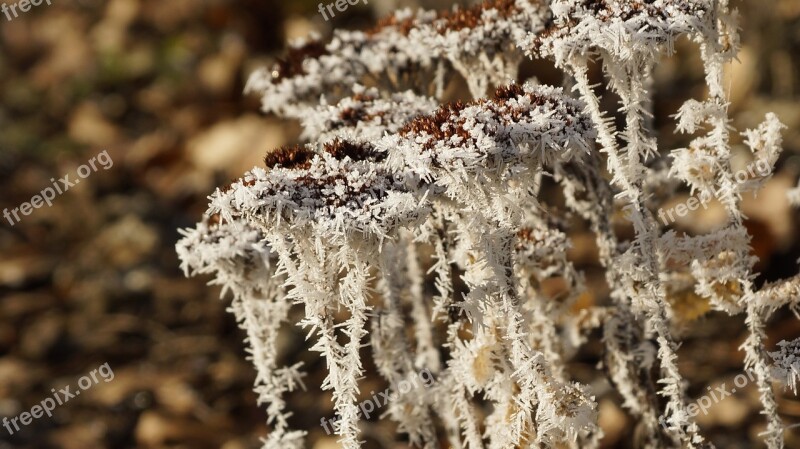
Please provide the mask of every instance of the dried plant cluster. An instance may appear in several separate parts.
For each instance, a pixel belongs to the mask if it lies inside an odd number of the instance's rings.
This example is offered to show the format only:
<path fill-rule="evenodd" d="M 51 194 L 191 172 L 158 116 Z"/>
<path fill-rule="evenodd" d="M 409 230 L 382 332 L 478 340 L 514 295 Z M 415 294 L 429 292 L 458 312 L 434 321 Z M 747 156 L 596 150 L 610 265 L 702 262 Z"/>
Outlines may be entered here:
<path fill-rule="evenodd" d="M 269 152 L 263 168 L 255 168 L 231 185 L 212 194 L 207 214 L 195 228 L 185 230 L 177 248 L 187 275 L 210 273 L 233 297 L 232 310 L 245 330 L 258 374 L 256 388 L 272 428 L 264 448 L 303 448 L 306 432 L 289 428 L 285 394 L 301 386 L 301 366 L 281 366 L 275 340 L 293 305 L 302 306 L 312 350 L 321 354 L 329 371 L 322 388 L 332 391 L 338 417 L 334 428 L 343 447 L 359 448 L 359 380 L 366 374 L 361 356 L 364 345 L 395 395 L 385 411 L 414 445 L 433 449 L 446 440 L 454 448 L 596 447 L 602 435 L 591 387 L 572 381 L 566 366 L 592 330 L 602 329 L 605 358 L 596 375 L 607 378 L 639 425 L 640 448 L 710 448 L 687 408 L 686 384 L 677 366 L 676 291 L 688 292 L 689 309 L 710 308 L 743 317 L 751 333 L 744 346 L 746 368 L 754 371 L 768 428 L 764 438 L 771 449 L 783 447 L 783 429 L 771 383 L 776 371 L 794 389 L 800 373 L 799 341 L 785 342 L 772 354 L 765 348 L 765 322 L 779 307 L 800 307 L 800 275 L 756 290 L 749 236 L 740 209 L 741 193 L 758 190 L 771 175 L 781 150 L 782 124 L 771 113 L 758 128 L 743 132 L 754 159 L 768 163 L 769 173 L 743 183 L 735 181 L 731 167 L 730 125 L 721 68 L 737 54 L 736 16 L 725 0 L 492 0 L 473 8 L 442 13 L 400 10 L 370 31 L 336 31 L 327 43 L 316 38 L 297 44 L 273 70 L 254 73 L 247 90 L 262 94 L 264 111 L 303 120 L 305 144 Z M 677 117 L 679 131 L 695 136 L 688 148 L 660 149 L 649 124 L 653 65 L 672 53 L 676 39 L 683 36 L 698 44 L 706 74 L 708 98 L 686 101 Z M 728 223 L 707 235 L 685 235 L 666 228 L 652 214 L 682 184 L 705 198 L 714 197 L 726 207 Z M 586 289 L 583 275 L 565 256 L 570 243 L 565 227 L 569 216 L 579 216 L 593 230 L 611 294 L 608 302 L 581 308 L 576 303 Z M 571 91 L 517 80 L 517 67 L 524 57 L 551 59 L 564 73 Z M 587 73 L 594 61 L 601 62 L 611 90 L 619 96 L 625 122 L 618 128 L 604 109 Z M 444 86 L 453 71 L 465 76 L 474 101 L 440 104 Z M 400 394 L 396 386 L 429 369 L 437 379 L 429 390 Z M 540 195 L 544 175 L 557 181 L 566 206 L 557 208 Z M 612 229 L 612 218 L 623 209 L 633 226 L 634 237 L 622 240 Z M 550 278 L 563 280 L 565 293 L 554 301 L 541 288 Z M 434 278 L 435 289 L 426 288 L 426 272 Z M 800 203 L 797 188 L 788 197 Z"/>

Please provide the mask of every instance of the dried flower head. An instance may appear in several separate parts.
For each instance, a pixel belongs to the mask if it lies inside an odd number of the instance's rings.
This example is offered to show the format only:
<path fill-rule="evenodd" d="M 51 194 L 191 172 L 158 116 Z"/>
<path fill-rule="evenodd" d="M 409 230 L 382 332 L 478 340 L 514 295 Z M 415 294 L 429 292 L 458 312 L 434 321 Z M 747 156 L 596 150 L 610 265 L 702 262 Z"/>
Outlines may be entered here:
<path fill-rule="evenodd" d="M 415 28 L 432 22 L 436 14 L 423 12 L 414 13 L 409 10 L 395 12 L 395 20 L 385 22 L 384 26 L 370 32 L 336 30 L 331 40 L 325 44 L 318 38 L 297 42 L 287 59 L 292 63 L 280 63 L 272 70 L 262 70 L 254 73 L 248 81 L 245 92 L 254 92 L 262 95 L 262 107 L 264 111 L 286 116 L 300 118 L 324 96 L 331 101 L 350 95 L 354 86 L 361 82 L 366 75 L 398 82 L 407 74 L 424 73 L 433 66 L 434 56 L 427 47 L 419 47 L 409 39 L 408 28 L 412 23 Z"/>
<path fill-rule="evenodd" d="M 579 153 L 589 151 L 594 133 L 587 117 L 582 114 L 582 103 L 563 95 L 561 89 L 531 85 L 513 86 L 498 89 L 498 97 L 491 100 L 481 100 L 465 104 L 459 102 L 442 107 L 433 114 L 419 117 L 406 124 L 394 139 L 387 139 L 378 146 L 396 148 L 391 155 L 396 155 L 423 179 L 431 179 L 431 174 L 457 170 L 473 174 L 498 171 L 514 165 L 540 166 L 555 160 L 567 160 Z"/>
<path fill-rule="evenodd" d="M 535 34 L 544 29 L 545 23 L 550 14 L 544 2 L 539 0 L 487 0 L 469 9 L 457 9 L 443 14 L 429 27 L 423 27 L 418 30 L 418 40 L 432 43 L 434 49 L 450 62 L 457 71 L 467 80 L 471 93 L 476 97 L 482 97 L 487 94 L 489 86 L 493 84 L 499 86 L 516 80 L 518 67 L 523 56 L 516 43 L 529 34 Z"/>
<path fill-rule="evenodd" d="M 411 224 L 425 215 L 425 208 L 409 189 L 382 165 L 377 163 L 385 157 L 385 153 L 368 144 L 339 140 L 323 145 L 322 151 L 309 158 L 310 150 L 297 148 L 280 149 L 275 157 L 268 156 L 268 161 L 279 161 L 268 171 L 257 168 L 248 173 L 227 192 L 217 191 L 211 198 L 211 211 L 229 220 L 239 216 L 274 230 L 276 226 L 303 227 L 313 228 L 315 234 L 333 241 L 344 241 L 349 237 L 366 239 L 372 237 L 383 239 L 399 227 Z M 290 161 L 287 165 L 281 165 L 280 161 Z"/>
<path fill-rule="evenodd" d="M 671 52 L 673 41 L 682 34 L 702 31 L 713 7 L 711 0 L 555 0 L 551 3 L 554 19 L 543 32 L 530 34 L 525 42 L 529 51 L 552 55 L 561 60 L 570 54 L 589 55 L 599 50 L 621 61 L 628 61 L 644 55 L 653 55 L 662 49 L 665 44 Z"/>
<path fill-rule="evenodd" d="M 397 170 L 409 173 L 422 183 L 432 185 L 434 192 L 444 192 L 446 196 L 474 210 L 485 208 L 484 212 L 509 208 L 509 188 L 521 195 L 535 178 L 533 174 L 544 165 L 577 157 L 589 151 L 594 134 L 588 119 L 582 112 L 582 103 L 563 95 L 560 89 L 542 86 L 524 85 L 513 85 L 498 89 L 498 95 L 495 99 L 445 105 L 432 114 L 419 117 L 406 124 L 398 133 L 378 141 L 376 145 L 389 153 L 388 164 Z"/>
<path fill-rule="evenodd" d="M 224 221 L 217 215 L 210 215 L 197 224 L 195 228 L 180 230 L 183 237 L 177 244 L 176 249 L 181 260 L 181 267 L 186 275 L 212 274 L 214 279 L 213 283 L 222 285 L 224 295 L 229 289 L 238 297 L 250 297 L 257 294 L 269 294 L 258 291 L 264 287 L 264 281 L 272 278 L 274 255 L 263 241 L 263 233 L 255 227 L 242 224 L 238 226 Z"/>
<path fill-rule="evenodd" d="M 424 92 L 432 83 L 440 96 L 444 85 L 445 61 L 449 62 L 467 78 L 474 94 L 482 96 L 491 82 L 497 84 L 514 80 L 521 56 L 516 48 L 516 41 L 543 28 L 548 11 L 540 0 L 492 0 L 470 9 L 441 14 L 423 11 L 400 10 L 368 32 L 336 30 L 330 42 L 323 43 L 317 38 L 297 42 L 286 57 L 271 70 L 260 70 L 250 77 L 245 91 L 261 94 L 263 111 L 300 118 L 324 96 L 331 102 L 352 94 L 353 85 L 364 82 L 366 76 L 379 80 L 385 88 L 411 87 Z"/>

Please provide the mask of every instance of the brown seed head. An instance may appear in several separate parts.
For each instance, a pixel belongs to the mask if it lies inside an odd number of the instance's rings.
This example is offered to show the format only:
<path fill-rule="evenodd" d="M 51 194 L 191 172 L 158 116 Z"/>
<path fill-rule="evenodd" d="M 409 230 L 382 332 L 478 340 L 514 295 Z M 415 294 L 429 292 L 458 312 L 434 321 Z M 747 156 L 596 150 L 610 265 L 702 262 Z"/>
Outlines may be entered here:
<path fill-rule="evenodd" d="M 265 164 L 267 168 L 274 168 L 278 166 L 288 169 L 304 169 L 309 167 L 311 159 L 314 157 L 315 153 L 300 145 L 295 146 L 287 146 L 281 147 L 267 154 L 264 159 Z"/>
<path fill-rule="evenodd" d="M 469 138 L 469 133 L 463 128 L 462 124 L 455 123 L 455 119 L 461 111 L 467 107 L 464 103 L 460 101 L 441 106 L 434 114 L 418 117 L 406 124 L 398 133 L 402 136 L 406 136 L 412 134 L 427 134 L 432 137 L 424 147 L 427 149 L 433 148 L 436 141 L 440 141 L 448 139 L 455 135 L 458 135 L 465 139 Z"/>
<path fill-rule="evenodd" d="M 337 139 L 332 142 L 324 144 L 324 151 L 328 153 L 338 160 L 342 160 L 347 156 L 353 161 L 363 161 L 367 160 L 379 162 L 385 159 L 386 154 L 381 152 L 376 151 L 372 145 L 365 143 L 357 143 L 345 140 Z"/>

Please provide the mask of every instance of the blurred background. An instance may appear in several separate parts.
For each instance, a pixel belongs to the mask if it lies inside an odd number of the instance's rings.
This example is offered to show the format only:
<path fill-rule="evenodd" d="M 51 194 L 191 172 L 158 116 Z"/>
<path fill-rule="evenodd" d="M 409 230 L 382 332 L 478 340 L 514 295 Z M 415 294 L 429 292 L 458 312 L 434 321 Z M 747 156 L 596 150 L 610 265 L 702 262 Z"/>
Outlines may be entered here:
<path fill-rule="evenodd" d="M 251 387 L 255 378 L 243 348 L 243 337 L 215 287 L 205 286 L 206 279 L 184 279 L 173 248 L 180 228 L 192 226 L 206 209 L 206 195 L 259 163 L 268 150 L 297 140 L 299 125 L 260 114 L 258 100 L 241 94 L 249 72 L 276 61 L 288 41 L 315 31 L 327 36 L 333 28 L 361 28 L 401 6 L 450 7 L 455 2 L 370 0 L 368 6 L 357 4 L 327 23 L 317 12 L 318 2 L 299 0 L 52 0 L 10 20 L 0 14 L 0 208 L 15 208 L 65 175 L 106 149 L 114 167 L 99 171 L 14 225 L 0 221 L 0 417 L 14 417 L 106 362 L 115 374 L 112 382 L 102 382 L 11 436 L 0 427 L 0 448 L 208 448 L 255 449 L 268 429 Z M 767 111 L 775 111 L 788 128 L 778 173 L 758 198 L 744 200 L 755 251 L 761 259 L 759 283 L 796 274 L 800 247 L 797 212 L 790 209 L 783 195 L 800 173 L 800 0 L 740 0 L 743 48 L 738 63 L 728 68 L 734 125 L 740 129 L 756 126 Z M 742 318 L 699 313 L 684 330 L 686 342 L 681 349 L 681 368 L 691 382 L 693 398 L 704 394 L 706 386 L 727 382 L 742 371 L 742 354 L 737 349 L 745 337 Z M 696 49 L 687 44 L 679 47 L 680 56 L 663 61 L 656 72 L 656 126 L 664 149 L 686 144 L 686 136 L 674 136 L 671 117 L 686 98 L 703 96 L 703 75 Z M 755 390 L 750 386 L 697 419 L 719 448 L 759 448 L 757 435 L 763 428 Z M 305 353 L 302 334 L 288 330 L 282 345 L 288 359 L 306 361 L 308 392 L 290 396 L 296 427 L 310 430 L 310 448 L 323 449 L 337 447 L 319 426 L 320 418 L 333 416 L 329 395 L 317 393 L 325 365 Z M 632 447 L 635 431 L 613 394 L 599 396 L 605 447 Z M 602 280 L 590 234 L 576 231 L 571 256 L 595 283 Z M 783 311 L 770 324 L 769 344 L 800 336 L 799 320 Z M 364 425 L 365 447 L 407 447 L 406 443 L 386 443 L 392 424 L 385 419 Z M 679 220 L 675 228 L 702 233 L 724 218 L 721 208 L 711 207 L 701 218 Z M 572 366 L 576 379 L 597 377 L 598 349 L 590 344 Z M 560 85 L 562 76 L 544 61 L 526 62 L 523 74 Z M 788 423 L 800 423 L 800 399 L 787 392 L 780 397 L 781 413 Z M 465 96 L 463 80 L 451 80 L 451 96 Z M 787 434 L 787 447 L 800 448 L 800 435 Z M 602 284 L 589 302 L 604 302 Z M 370 377 L 364 390 L 382 386 Z"/>

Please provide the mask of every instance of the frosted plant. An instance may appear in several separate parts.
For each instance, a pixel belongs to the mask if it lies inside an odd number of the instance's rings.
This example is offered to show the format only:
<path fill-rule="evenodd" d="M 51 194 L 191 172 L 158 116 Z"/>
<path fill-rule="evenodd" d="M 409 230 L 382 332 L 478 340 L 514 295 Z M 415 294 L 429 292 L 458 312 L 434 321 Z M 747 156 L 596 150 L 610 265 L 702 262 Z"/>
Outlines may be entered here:
<path fill-rule="evenodd" d="M 384 239 L 391 238 L 398 227 L 411 224 L 425 215 L 425 207 L 393 175 L 377 163 L 384 155 L 368 146 L 336 141 L 314 154 L 307 148 L 286 148 L 270 155 L 267 162 L 271 170 L 255 169 L 225 192 L 219 190 L 211 199 L 211 210 L 227 221 L 240 220 L 261 226 L 272 249 L 278 254 L 278 270 L 293 287 L 287 293 L 288 298 L 305 306 L 305 318 L 300 324 L 319 336 L 311 349 L 324 355 L 329 368 L 329 375 L 322 388 L 333 390 L 336 409 L 341 419 L 336 425 L 345 447 L 357 447 L 357 407 L 355 401 L 358 390 L 357 380 L 362 374 L 362 363 L 359 355 L 368 311 L 369 268 Z M 339 307 L 345 307 L 350 315 L 343 324 L 348 343 L 338 343 L 334 315 Z"/>
<path fill-rule="evenodd" d="M 342 447 L 360 448 L 359 382 L 364 376 L 381 375 L 393 394 L 384 411 L 415 446 L 434 449 L 445 440 L 454 448 L 598 447 L 602 432 L 597 422 L 596 383 L 582 384 L 573 379 L 568 363 L 584 347 L 592 330 L 602 328 L 603 362 L 594 379 L 606 378 L 638 425 L 637 445 L 646 448 L 711 448 L 692 416 L 677 356 L 682 328 L 711 310 L 743 316 L 750 334 L 743 345 L 745 368 L 753 369 L 767 422 L 766 441 L 769 449 L 783 448 L 783 429 L 770 379 L 775 372 L 796 392 L 798 347 L 797 339 L 769 353 L 765 343 L 766 323 L 779 308 L 800 309 L 800 274 L 756 289 L 750 236 L 741 209 L 742 193 L 759 191 L 771 177 L 781 153 L 783 125 L 773 113 L 754 129 L 743 131 L 744 143 L 766 172 L 740 181 L 731 170 L 731 129 L 721 67 L 735 57 L 738 44 L 736 13 L 722 0 L 491 0 L 471 8 L 440 12 L 400 10 L 368 31 L 335 30 L 329 42 L 315 37 L 297 43 L 273 69 L 255 72 L 246 88 L 262 96 L 263 111 L 302 120 L 304 143 L 268 152 L 264 168 L 254 168 L 231 185 L 212 193 L 205 219 L 187 231 L 177 248 L 187 274 L 211 274 L 234 297 L 231 309 L 247 333 L 258 375 L 256 388 L 272 429 L 265 448 L 304 447 L 306 433 L 288 429 L 289 406 L 282 396 L 302 384 L 298 365 L 281 369 L 274 339 L 291 306 L 302 307 L 311 350 L 324 357 L 328 375 L 320 388 L 332 391 L 336 415 L 334 430 Z M 680 36 L 698 44 L 706 75 L 708 98 L 687 100 L 677 115 L 677 130 L 694 136 L 686 148 L 660 148 L 652 128 L 652 69 L 662 58 L 670 57 Z M 667 228 L 651 212 L 682 187 L 705 201 L 716 198 L 728 212 L 725 225 L 705 235 L 686 235 Z M 567 257 L 572 217 L 580 217 L 594 234 L 610 297 L 587 306 L 585 276 Z M 519 79 L 517 67 L 524 57 L 549 58 L 564 72 L 567 90 Z M 613 120 L 589 79 L 589 66 L 600 61 L 610 88 L 621 99 L 621 126 Z M 444 85 L 458 73 L 466 79 L 473 101 L 443 102 Z M 436 383 L 424 392 L 402 389 L 422 369 L 436 375 Z M 619 237 L 611 223 L 622 213 L 632 224 L 633 238 Z M 563 205 L 542 193 L 548 177 L 562 190 Z M 378 373 L 366 372 L 362 352 L 371 355 Z M 432 289 L 427 289 L 425 273 L 433 273 Z M 798 188 L 786 193 L 798 204 Z M 555 295 L 546 285 L 561 285 Z"/>
<path fill-rule="evenodd" d="M 300 365 L 278 367 L 276 341 L 280 325 L 287 320 L 291 304 L 285 296 L 281 276 L 275 276 L 274 267 L 276 260 L 275 254 L 263 242 L 263 233 L 256 228 L 243 223 L 237 226 L 220 219 L 219 215 L 206 216 L 194 229 L 182 231 L 184 237 L 177 246 L 177 252 L 182 261 L 182 268 L 187 275 L 211 274 L 215 277 L 212 283 L 221 285 L 223 295 L 228 291 L 232 292 L 233 299 L 230 310 L 247 334 L 248 352 L 257 371 L 255 388 L 259 404 L 267 404 L 268 422 L 274 427 L 267 446 L 274 447 L 301 447 L 304 432 L 289 430 L 287 419 L 292 415 L 285 410 L 284 394 L 303 386 Z"/>

